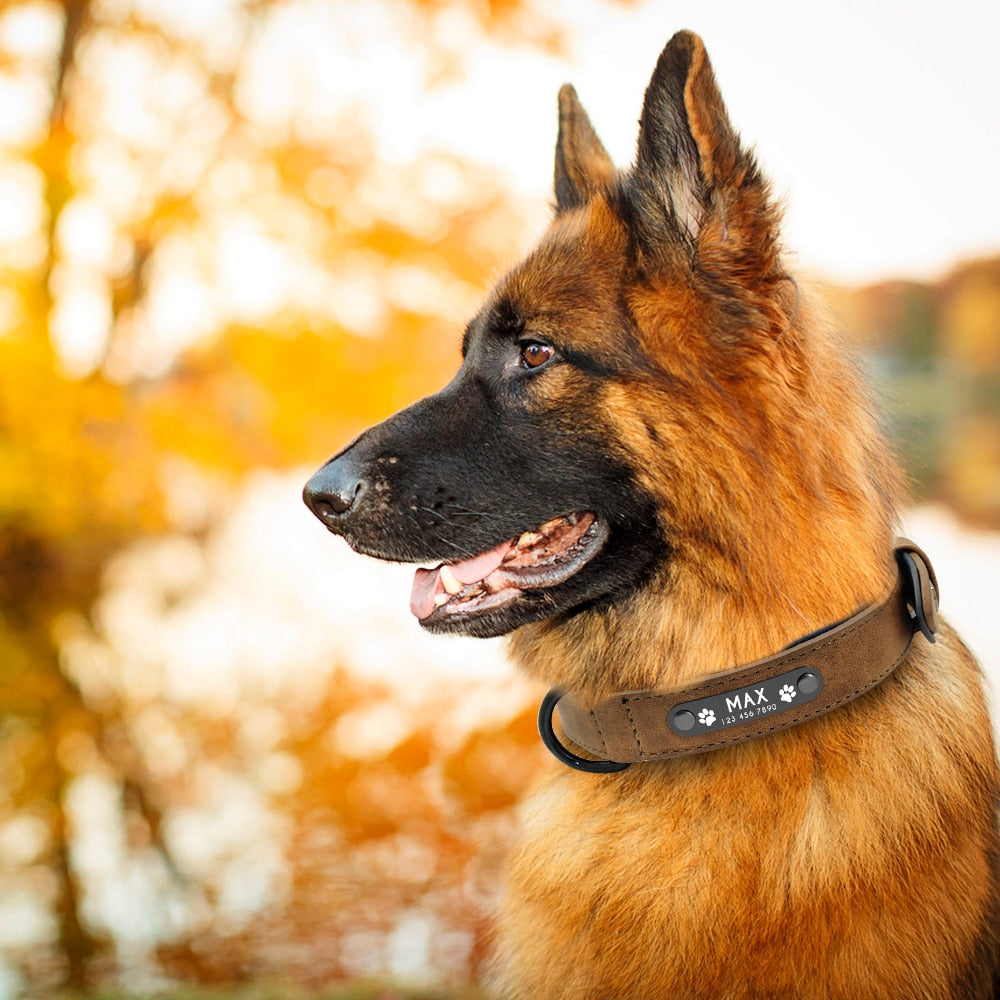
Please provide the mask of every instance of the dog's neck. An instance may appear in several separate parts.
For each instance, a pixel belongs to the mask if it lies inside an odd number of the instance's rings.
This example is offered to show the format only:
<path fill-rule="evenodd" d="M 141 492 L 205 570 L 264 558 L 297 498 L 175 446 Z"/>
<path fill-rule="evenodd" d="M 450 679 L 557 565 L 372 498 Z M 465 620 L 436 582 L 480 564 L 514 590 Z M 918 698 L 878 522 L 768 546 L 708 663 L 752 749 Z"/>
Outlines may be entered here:
<path fill-rule="evenodd" d="M 548 749 L 565 764 L 577 770 L 608 773 L 631 765 L 713 751 L 804 723 L 839 708 L 881 684 L 902 663 L 918 630 L 930 644 L 936 642 L 938 590 L 935 575 L 926 554 L 907 539 L 899 538 L 893 552 L 899 571 L 891 594 L 884 602 L 867 605 L 845 620 L 826 627 L 774 655 L 684 686 L 616 693 L 603 701 L 583 700 L 555 687 L 542 702 L 538 729 Z M 581 758 L 561 741 L 551 725 L 556 707 L 570 742 L 589 751 L 597 760 Z"/>
<path fill-rule="evenodd" d="M 891 525 L 886 524 L 884 546 L 878 550 L 853 546 L 849 532 L 821 534 L 813 544 L 790 551 L 778 536 L 772 544 L 771 556 L 744 563 L 689 563 L 678 553 L 662 572 L 661 578 L 626 601 L 518 630 L 510 639 L 512 658 L 531 676 L 591 699 L 603 698 L 616 691 L 672 687 L 773 654 L 808 633 L 849 616 L 860 606 L 885 599 L 895 580 Z M 851 565 L 844 566 L 844 552 L 852 552 Z M 857 552 L 867 552 L 867 560 L 855 557 Z"/>
<path fill-rule="evenodd" d="M 897 505 L 903 492 L 901 474 L 883 440 L 863 376 L 845 357 L 839 340 L 805 294 L 797 295 L 786 331 L 762 351 L 749 403 L 745 384 L 716 375 L 738 414 L 741 404 L 749 430 L 732 429 L 719 450 L 705 453 L 699 466 L 673 470 L 671 486 L 680 496 L 662 494 L 659 453 L 650 453 L 648 475 L 640 468 L 637 478 L 665 519 L 659 530 L 670 553 L 656 579 L 639 588 L 633 598 L 519 629 L 511 638 L 511 655 L 530 676 L 596 699 L 615 691 L 673 686 L 773 654 L 801 636 L 851 615 L 860 606 L 885 600 L 895 581 L 893 542 L 898 530 Z M 829 381 L 842 387 L 836 398 L 823 390 Z"/>

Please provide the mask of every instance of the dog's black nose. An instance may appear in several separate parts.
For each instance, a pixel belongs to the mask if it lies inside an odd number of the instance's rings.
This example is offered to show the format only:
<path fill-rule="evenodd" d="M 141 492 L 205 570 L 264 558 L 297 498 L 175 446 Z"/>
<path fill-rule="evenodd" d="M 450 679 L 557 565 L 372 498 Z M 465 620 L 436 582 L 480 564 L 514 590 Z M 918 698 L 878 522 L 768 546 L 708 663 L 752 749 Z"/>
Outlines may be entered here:
<path fill-rule="evenodd" d="M 312 512 L 331 530 L 337 530 L 340 525 L 358 505 L 367 485 L 349 454 L 344 454 L 330 461 L 315 473 L 305 486 L 303 492 L 303 500 Z"/>

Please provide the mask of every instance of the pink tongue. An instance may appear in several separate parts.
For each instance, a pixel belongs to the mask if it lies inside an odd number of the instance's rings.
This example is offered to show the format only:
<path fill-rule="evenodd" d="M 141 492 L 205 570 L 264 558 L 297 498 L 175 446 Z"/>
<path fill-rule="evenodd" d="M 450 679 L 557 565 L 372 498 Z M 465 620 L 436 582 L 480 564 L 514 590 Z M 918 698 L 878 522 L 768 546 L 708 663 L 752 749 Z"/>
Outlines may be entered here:
<path fill-rule="evenodd" d="M 469 584 L 482 580 L 499 567 L 513 543 L 506 541 L 495 548 L 479 555 L 450 565 L 451 572 L 460 583 Z M 425 618 L 435 610 L 435 596 L 445 590 L 440 577 L 441 565 L 432 570 L 416 569 L 410 601 L 410 610 L 419 619 Z"/>
<path fill-rule="evenodd" d="M 512 546 L 511 541 L 505 541 L 495 548 L 472 558 L 451 565 L 452 572 L 456 579 L 463 584 L 470 584 L 482 580 L 500 566 L 505 556 Z"/>

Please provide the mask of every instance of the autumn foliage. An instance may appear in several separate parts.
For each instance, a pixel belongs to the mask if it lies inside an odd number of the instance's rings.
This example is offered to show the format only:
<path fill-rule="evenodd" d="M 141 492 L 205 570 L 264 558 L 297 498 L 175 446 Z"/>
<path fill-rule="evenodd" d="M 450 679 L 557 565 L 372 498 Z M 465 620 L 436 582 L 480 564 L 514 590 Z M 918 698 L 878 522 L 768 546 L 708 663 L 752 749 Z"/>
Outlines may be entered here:
<path fill-rule="evenodd" d="M 288 43 L 313 33 L 341 51 L 354 25 L 329 20 L 325 4 L 240 2 L 221 8 L 69 1 L 7 3 L 0 12 L 0 99 L 6 100 L 0 190 L 8 220 L 0 240 L 0 892 L 6 902 L 0 972 L 30 988 L 95 985 L 127 972 L 226 982 L 256 975 L 324 983 L 355 975 L 385 975 L 384 943 L 402 907 L 439 909 L 461 938 L 441 964 L 442 981 L 463 982 L 475 976 L 482 914 L 465 889 L 469 866 L 493 834 L 471 831 L 454 810 L 467 800 L 476 818 L 510 810 L 526 779 L 523 767 L 484 793 L 462 762 L 465 748 L 423 726 L 382 756 L 343 758 L 325 736 L 353 706 L 378 699 L 378 692 L 338 670 L 335 647 L 304 704 L 276 719 L 239 692 L 225 706 L 173 703 L 152 652 L 126 636 L 119 660 L 109 619 L 136 624 L 136 610 L 114 611 L 115 580 L 129 575 L 113 558 L 137 544 L 150 560 L 138 574 L 149 581 L 159 558 L 169 577 L 149 598 L 164 612 L 199 591 L 215 526 L 233 508 L 236 486 L 251 469 L 314 464 L 356 430 L 439 383 L 454 364 L 462 319 L 509 251 L 516 233 L 501 181 L 434 150 L 393 168 L 379 163 L 363 115 L 351 103 L 318 107 L 317 65 Z M 221 788 L 236 788 L 259 811 L 239 849 L 219 833 L 214 854 L 184 849 L 186 823 L 213 839 L 206 816 L 227 797 Z M 476 5 L 472 28 L 535 44 L 558 45 L 558 31 L 520 2 Z M 451 4 L 412 3 L 405 22 L 431 53 Z M 125 902 L 127 923 L 145 914 L 149 931 L 126 945 L 108 913 Z M 525 721 L 515 710 L 495 740 L 524 742 Z M 138 880 L 130 901 L 102 898 L 108 875 L 120 886 Z M 111 844 L 115 872 L 96 857 Z"/>

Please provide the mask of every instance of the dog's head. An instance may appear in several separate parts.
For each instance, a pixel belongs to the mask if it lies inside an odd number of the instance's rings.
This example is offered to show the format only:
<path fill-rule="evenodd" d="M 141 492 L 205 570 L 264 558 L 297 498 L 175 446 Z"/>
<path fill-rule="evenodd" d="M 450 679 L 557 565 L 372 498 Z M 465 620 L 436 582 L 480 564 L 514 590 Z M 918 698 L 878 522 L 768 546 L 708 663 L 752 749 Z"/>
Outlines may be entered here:
<path fill-rule="evenodd" d="M 612 422 L 600 413 L 602 385 L 643 366 L 625 306 L 603 269 L 620 266 L 611 250 L 600 265 L 582 251 L 587 221 L 581 218 L 559 224 L 562 235 L 549 241 L 499 286 L 465 332 L 462 367 L 450 385 L 363 433 L 315 474 L 305 489 L 305 501 L 331 531 L 343 535 L 356 551 L 387 560 L 443 564 L 416 573 L 410 607 L 425 629 L 490 636 L 598 601 L 634 584 L 658 557 L 662 546 L 653 503 L 634 476 L 627 450 L 616 445 Z M 612 342 L 601 349 L 601 336 Z"/>
<path fill-rule="evenodd" d="M 410 607 L 426 629 L 491 636 L 534 622 L 614 603 L 695 548 L 699 565 L 724 552 L 730 569 L 752 558 L 748 538 L 767 534 L 758 517 L 782 477 L 809 475 L 810 445 L 777 433 L 768 406 L 800 378 L 803 361 L 789 331 L 797 293 L 779 264 L 776 212 L 752 156 L 742 148 L 726 112 L 700 38 L 682 31 L 663 50 L 645 96 L 634 168 L 617 172 L 570 86 L 560 91 L 554 220 L 538 247 L 499 282 L 465 331 L 462 366 L 450 385 L 363 433 L 319 470 L 305 488 L 305 501 L 324 524 L 362 553 L 388 560 L 441 564 L 417 573 Z M 791 455 L 798 471 L 775 471 Z"/>

